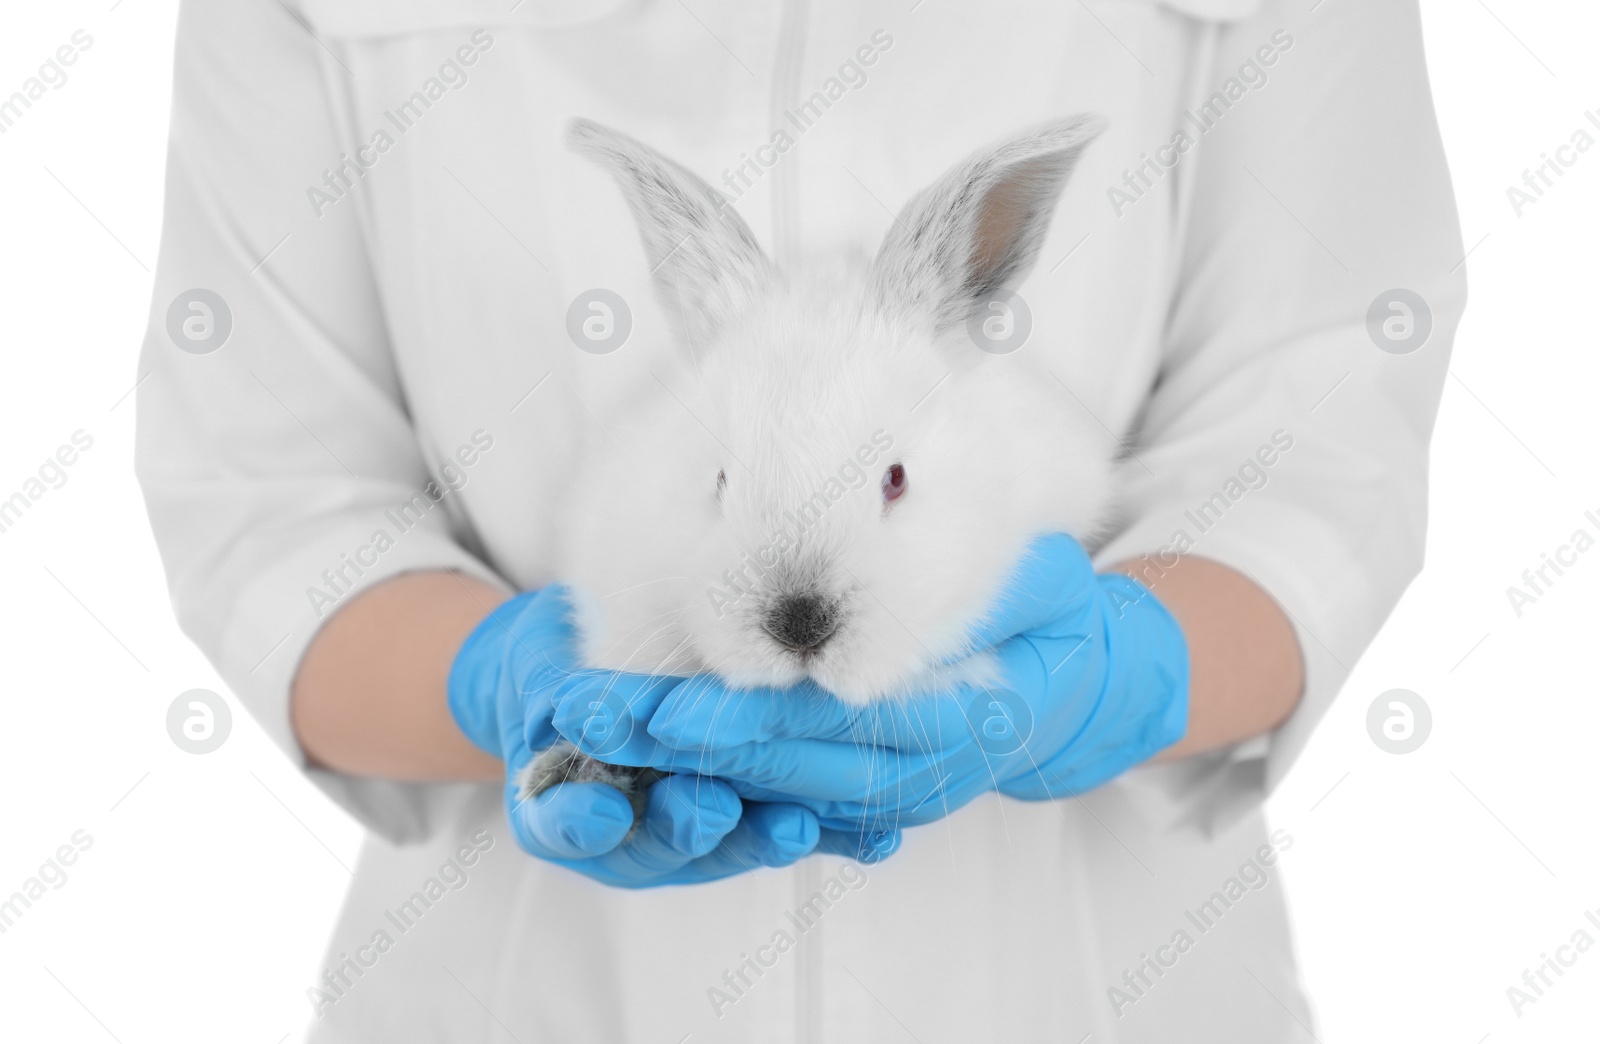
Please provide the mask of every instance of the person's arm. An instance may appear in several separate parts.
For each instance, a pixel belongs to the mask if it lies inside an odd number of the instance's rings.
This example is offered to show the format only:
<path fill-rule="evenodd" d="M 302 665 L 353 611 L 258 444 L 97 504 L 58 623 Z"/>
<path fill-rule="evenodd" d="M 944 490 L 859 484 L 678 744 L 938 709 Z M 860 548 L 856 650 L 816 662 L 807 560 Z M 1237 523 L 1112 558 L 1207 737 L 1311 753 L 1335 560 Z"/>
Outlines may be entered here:
<path fill-rule="evenodd" d="M 445 684 L 453 657 L 467 633 L 507 596 L 496 587 L 450 573 L 432 572 L 400 576 L 361 594 L 325 624 L 305 655 L 293 687 L 292 718 L 299 743 L 317 765 L 353 775 L 406 780 L 495 780 L 502 770 L 498 762 L 469 743 L 451 719 L 445 700 Z M 1148 585 L 1179 621 L 1190 647 L 1190 722 L 1185 738 L 1157 758 L 1169 760 L 1229 745 L 1273 729 L 1292 713 L 1302 690 L 1302 662 L 1293 629 L 1273 600 L 1251 581 L 1223 565 L 1200 558 L 1186 558 Z M 1141 563 L 1129 562 L 1116 568 L 1139 579 Z"/>
<path fill-rule="evenodd" d="M 179 622 L 265 733 L 329 796 L 392 843 L 418 842 L 457 822 L 462 796 L 456 787 L 403 780 L 450 775 L 453 762 L 427 758 L 387 779 L 326 770 L 301 747 L 290 714 L 291 681 L 314 638 L 339 615 L 332 634 L 345 633 L 368 614 L 343 615 L 370 589 L 400 575 L 449 571 L 510 592 L 514 586 L 464 547 L 475 491 L 445 489 L 436 479 L 476 428 L 498 434 L 506 414 L 499 404 L 430 419 L 425 437 L 405 399 L 358 197 L 318 211 L 307 198 L 307 181 L 350 146 L 339 130 L 346 108 L 334 95 L 346 73 L 283 5 L 184 1 L 179 14 L 162 245 L 138 381 L 135 462 Z M 391 636 L 393 641 L 448 646 L 451 625 Z M 345 668 L 381 685 L 390 668 L 350 656 Z M 395 508 L 444 500 L 452 501 L 397 525 Z M 396 723 L 415 720 L 415 704 L 382 707 Z M 474 490 L 492 482 L 493 461 L 477 465 Z"/>
<path fill-rule="evenodd" d="M 1215 63 L 1199 90 L 1211 91 L 1270 39 L 1283 42 L 1270 79 L 1203 134 L 1159 190 L 1169 194 L 1182 249 L 1165 315 L 1163 363 L 1130 442 L 1137 459 L 1120 491 L 1127 523 L 1096 551 L 1103 569 L 1121 562 L 1173 609 L 1193 646 L 1193 725 L 1181 749 L 1199 750 L 1253 730 L 1225 724 L 1269 723 L 1284 707 L 1252 680 L 1270 659 L 1259 631 L 1230 618 L 1249 605 L 1230 605 L 1189 578 L 1214 562 L 1261 588 L 1291 624 L 1303 663 L 1303 691 L 1266 743 L 1244 743 L 1206 767 L 1220 787 L 1174 772 L 1174 800 L 1189 801 L 1197 822 L 1224 823 L 1280 782 L 1422 562 L 1427 515 L 1429 441 L 1466 292 L 1457 216 L 1427 82 L 1416 2 L 1356 0 L 1310 14 L 1281 0 L 1267 0 L 1256 14 L 1219 29 Z M 1416 300 L 1417 344 L 1391 344 L 1369 329 L 1369 317 L 1395 314 L 1394 299 Z"/>
<path fill-rule="evenodd" d="M 301 662 L 291 693 L 291 717 L 297 739 L 314 765 L 351 775 L 412 781 L 451 780 L 496 781 L 505 772 L 500 762 L 471 743 L 455 724 L 446 702 L 446 684 L 453 658 L 469 632 L 508 596 L 497 588 L 470 577 L 438 571 L 402 575 L 363 592 L 324 623 Z"/>
<path fill-rule="evenodd" d="M 1272 731 L 1292 714 L 1303 692 L 1303 661 L 1294 629 L 1274 600 L 1252 581 L 1224 565 L 1199 557 L 1185 557 L 1156 577 L 1143 561 L 1121 562 L 1112 568 L 1143 581 L 1177 620 L 1187 640 L 1190 660 L 1189 721 L 1184 738 L 1158 755 L 1155 761 L 1168 761 L 1227 746 Z"/>

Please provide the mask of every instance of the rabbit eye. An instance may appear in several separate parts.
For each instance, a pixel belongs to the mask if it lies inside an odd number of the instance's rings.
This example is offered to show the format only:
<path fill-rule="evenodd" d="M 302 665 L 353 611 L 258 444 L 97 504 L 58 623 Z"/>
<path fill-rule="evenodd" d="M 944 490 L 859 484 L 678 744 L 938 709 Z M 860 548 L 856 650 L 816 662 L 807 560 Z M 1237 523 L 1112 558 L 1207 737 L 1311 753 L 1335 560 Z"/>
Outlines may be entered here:
<path fill-rule="evenodd" d="M 908 486 L 908 480 L 905 467 L 900 463 L 895 463 L 888 468 L 883 475 L 881 483 L 885 505 L 891 504 L 899 499 L 906 493 Z"/>

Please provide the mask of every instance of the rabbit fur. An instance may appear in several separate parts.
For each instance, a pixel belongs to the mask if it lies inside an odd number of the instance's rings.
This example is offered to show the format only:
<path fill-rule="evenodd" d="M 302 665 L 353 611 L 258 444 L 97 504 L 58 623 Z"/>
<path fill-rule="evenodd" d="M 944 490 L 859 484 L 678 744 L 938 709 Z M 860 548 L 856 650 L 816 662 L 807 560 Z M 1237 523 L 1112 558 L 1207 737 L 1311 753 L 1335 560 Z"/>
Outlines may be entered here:
<path fill-rule="evenodd" d="M 808 679 L 844 701 L 861 704 L 987 677 L 992 660 L 969 646 L 968 631 L 994 601 L 1030 538 L 1048 531 L 1088 538 L 1103 524 L 1113 497 L 1115 462 L 1093 417 L 1064 403 L 1057 382 L 1025 352 L 996 356 L 978 348 L 968 326 L 990 316 L 993 296 L 1017 285 L 1034 265 L 1059 196 L 1081 153 L 1105 126 L 1097 116 L 1079 115 L 1023 131 L 970 156 L 905 203 L 874 258 L 823 259 L 783 272 L 766 257 L 750 230 L 721 194 L 683 167 L 618 131 L 581 119 L 570 126 L 568 144 L 614 176 L 637 222 L 660 302 L 674 325 L 680 367 L 585 456 L 573 483 L 558 572 L 571 591 L 581 659 L 586 666 L 649 674 L 715 673 L 733 688 L 787 687 Z M 595 762 L 559 741 L 524 773 L 526 797 L 565 779 L 612 782 L 638 803 L 644 785 L 634 770 Z"/>

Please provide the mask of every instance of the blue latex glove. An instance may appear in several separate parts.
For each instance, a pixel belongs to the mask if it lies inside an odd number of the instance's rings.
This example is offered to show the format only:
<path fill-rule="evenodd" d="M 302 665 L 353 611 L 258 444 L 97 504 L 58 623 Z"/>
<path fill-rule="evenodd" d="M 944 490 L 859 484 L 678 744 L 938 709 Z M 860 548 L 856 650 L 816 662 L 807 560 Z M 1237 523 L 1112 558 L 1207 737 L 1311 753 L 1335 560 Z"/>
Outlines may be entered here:
<path fill-rule="evenodd" d="M 558 738 L 551 722 L 551 695 L 559 684 L 572 699 L 658 684 L 662 679 L 600 672 L 574 673 L 574 641 L 565 594 L 559 587 L 518 595 L 495 610 L 461 645 L 449 674 L 448 702 L 458 726 L 478 747 L 503 760 L 507 768 L 504 792 L 509 822 L 519 845 L 530 854 L 571 868 L 612 886 L 640 887 L 708 881 L 759 867 L 789 865 L 818 847 L 821 834 L 814 813 L 794 803 L 745 802 L 724 782 L 694 774 L 673 774 L 652 784 L 637 831 L 630 802 L 619 790 L 601 783 L 564 783 L 526 802 L 519 799 L 516 777 L 533 756 Z M 829 846 L 840 848 L 836 834 Z"/>
<path fill-rule="evenodd" d="M 856 708 L 807 684 L 784 690 L 735 691 L 708 677 L 658 687 L 640 700 L 607 702 L 598 710 L 578 693 L 555 692 L 555 728 L 585 750 L 584 730 L 600 712 L 627 741 L 613 744 L 606 760 L 671 770 L 692 769 L 724 778 L 747 799 L 799 801 L 816 811 L 825 828 L 880 829 L 933 821 L 989 790 L 1032 801 L 1078 795 L 1107 781 L 1182 738 L 1188 722 L 1188 649 L 1179 624 L 1145 587 L 1121 574 L 1096 575 L 1082 546 L 1065 535 L 1051 535 L 1033 543 L 988 619 L 974 632 L 974 647 L 993 646 L 1002 673 L 1000 683 Z"/>

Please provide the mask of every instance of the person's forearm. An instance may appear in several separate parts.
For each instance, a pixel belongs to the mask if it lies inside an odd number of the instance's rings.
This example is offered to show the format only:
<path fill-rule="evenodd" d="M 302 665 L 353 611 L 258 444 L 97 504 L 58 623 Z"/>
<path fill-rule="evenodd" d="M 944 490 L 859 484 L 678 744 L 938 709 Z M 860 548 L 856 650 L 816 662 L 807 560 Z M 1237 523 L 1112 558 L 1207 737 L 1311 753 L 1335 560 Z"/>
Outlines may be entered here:
<path fill-rule="evenodd" d="M 472 745 L 455 725 L 445 697 L 448 672 L 462 640 L 506 595 L 495 587 L 450 572 L 406 574 L 364 591 L 325 623 L 305 655 L 292 688 L 291 715 L 298 741 L 314 764 L 352 775 L 408 780 L 495 780 L 504 771 L 497 760 Z M 1192 556 L 1157 572 L 1141 562 L 1126 562 L 1113 567 L 1145 582 L 1175 617 L 1185 633 L 1190 655 L 1190 717 L 1185 737 L 1157 757 L 1168 760 L 1222 747 L 1272 730 L 1290 714 L 1300 700 L 1304 669 L 1295 633 L 1277 603 L 1249 579 L 1218 563 Z"/>
<path fill-rule="evenodd" d="M 1154 759 L 1165 761 L 1223 747 L 1273 730 L 1287 718 L 1299 702 L 1303 688 L 1303 663 L 1297 638 L 1290 622 L 1274 600 L 1251 580 L 1225 566 L 1204 558 L 1185 556 L 1175 566 L 1158 568 L 1137 560 L 1112 567 L 1146 584 L 1179 622 L 1187 640 L 1190 657 L 1189 724 L 1184 738 Z"/>
<path fill-rule="evenodd" d="M 500 762 L 473 745 L 457 728 L 446 701 L 447 678 L 462 640 L 507 596 L 500 590 L 475 579 L 448 572 L 403 574 L 362 592 L 323 625 L 302 660 L 292 688 L 291 717 L 299 743 L 315 765 L 351 775 L 404 780 L 497 780 L 504 774 Z"/>

